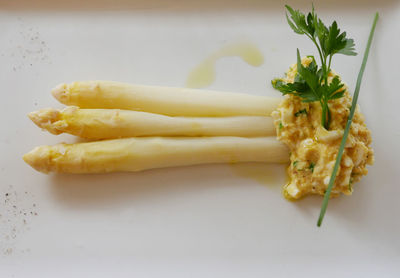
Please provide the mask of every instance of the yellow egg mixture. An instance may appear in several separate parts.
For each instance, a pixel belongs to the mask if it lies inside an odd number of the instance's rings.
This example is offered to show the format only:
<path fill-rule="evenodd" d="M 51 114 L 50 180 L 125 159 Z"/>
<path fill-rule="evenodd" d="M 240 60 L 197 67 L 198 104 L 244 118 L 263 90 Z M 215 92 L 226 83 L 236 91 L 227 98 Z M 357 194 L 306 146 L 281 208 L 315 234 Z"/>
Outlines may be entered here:
<path fill-rule="evenodd" d="M 329 131 L 321 125 L 321 106 L 319 102 L 303 103 L 299 97 L 288 94 L 272 114 L 277 132 L 278 139 L 288 145 L 291 151 L 290 158 L 291 163 L 288 169 L 290 181 L 284 188 L 284 196 L 291 200 L 297 199 L 310 194 L 324 194 L 328 186 L 348 116 L 350 111 L 352 99 L 346 87 L 344 97 L 329 101 L 329 106 L 331 113 L 331 121 Z M 353 189 L 352 185 L 368 172 L 366 165 L 372 165 L 374 161 L 373 151 L 371 147 L 371 135 L 364 122 L 364 117 L 357 106 L 348 137 L 342 159 L 331 194 L 331 196 L 337 196 L 341 193 L 348 195 L 352 193 Z M 297 64 L 291 66 L 282 81 L 292 83 L 297 73 Z M 302 64 L 306 66 L 311 62 L 312 58 L 303 58 Z M 335 75 L 331 73 L 330 79 Z"/>

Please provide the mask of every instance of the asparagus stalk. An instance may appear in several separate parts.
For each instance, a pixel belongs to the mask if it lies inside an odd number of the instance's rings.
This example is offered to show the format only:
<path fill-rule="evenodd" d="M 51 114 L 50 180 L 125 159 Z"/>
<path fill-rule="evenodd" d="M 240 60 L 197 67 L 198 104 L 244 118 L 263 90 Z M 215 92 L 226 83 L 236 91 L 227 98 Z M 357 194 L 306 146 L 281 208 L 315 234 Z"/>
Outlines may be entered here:
<path fill-rule="evenodd" d="M 121 109 L 141 111 L 162 114 L 172 116 L 189 116 L 193 117 L 214 116 L 235 116 L 239 115 L 256 116 L 270 116 L 271 112 L 278 106 L 280 99 L 263 96 L 257 96 L 246 94 L 210 91 L 182 88 L 136 85 L 107 81 L 82 81 L 69 84 L 61 84 L 52 90 L 53 96 L 63 104 L 77 106 L 83 108 L 96 108 Z"/>
<path fill-rule="evenodd" d="M 268 136 L 275 135 L 275 128 L 271 117 L 257 116 L 211 117 L 199 117 L 195 118 L 177 117 L 173 117 L 157 114 L 127 110 L 111 109 L 80 109 L 74 106 L 70 106 L 62 110 L 58 110 L 50 108 L 29 113 L 30 119 L 40 127 L 47 130 L 53 134 L 67 133 L 89 139 L 107 139 L 127 137 L 152 136 L 236 136 L 245 137 Z"/>
<path fill-rule="evenodd" d="M 211 163 L 263 162 L 278 163 L 285 163 L 289 161 L 288 148 L 274 137 L 243 138 L 239 137 L 218 137 L 186 138 L 178 137 L 174 138 L 162 137 L 144 137 L 140 138 L 130 138 L 106 140 L 86 143 L 66 144 L 60 144 L 52 146 L 38 146 L 30 152 L 24 155 L 23 159 L 36 170 L 47 173 L 52 171 L 63 173 L 97 173 L 123 171 L 138 171 L 156 168 L 191 165 Z"/>

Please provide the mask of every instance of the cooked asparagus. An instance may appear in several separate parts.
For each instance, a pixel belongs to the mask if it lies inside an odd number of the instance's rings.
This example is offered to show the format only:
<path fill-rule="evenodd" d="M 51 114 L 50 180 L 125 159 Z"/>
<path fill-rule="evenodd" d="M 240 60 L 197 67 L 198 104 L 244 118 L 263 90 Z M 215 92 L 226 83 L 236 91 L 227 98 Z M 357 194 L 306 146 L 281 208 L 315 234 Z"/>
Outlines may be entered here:
<path fill-rule="evenodd" d="M 172 116 L 210 117 L 215 116 L 235 116 L 239 115 L 256 116 L 270 116 L 271 112 L 278 106 L 280 99 L 263 96 L 257 96 L 246 94 L 222 92 L 182 88 L 163 87 L 136 85 L 107 81 L 82 81 L 69 84 L 61 84 L 52 90 L 53 96 L 63 104 L 77 106 L 83 108 L 96 108 L 121 109 L 141 111 L 162 114 Z"/>
<path fill-rule="evenodd" d="M 173 138 L 163 137 L 142 137 L 140 138 L 130 138 L 106 140 L 86 143 L 66 144 L 60 144 L 52 146 L 41 146 L 37 147 L 23 157 L 27 163 L 37 170 L 46 173 L 51 171 L 65 173 L 94 173 L 124 171 L 138 171 L 155 168 L 215 163 L 258 162 L 285 163 L 289 161 L 288 148 L 274 137 L 243 138 L 239 137 L 216 137 L 188 138 L 177 137 Z"/>
<path fill-rule="evenodd" d="M 257 116 L 211 117 L 174 117 L 144 112 L 114 109 L 80 109 L 74 106 L 70 106 L 62 110 L 58 110 L 50 108 L 29 113 L 30 119 L 41 128 L 45 129 L 54 134 L 67 133 L 89 139 L 107 139 L 127 137 L 150 136 L 238 136 L 245 137 L 268 136 L 275 135 L 275 128 L 271 117 Z"/>

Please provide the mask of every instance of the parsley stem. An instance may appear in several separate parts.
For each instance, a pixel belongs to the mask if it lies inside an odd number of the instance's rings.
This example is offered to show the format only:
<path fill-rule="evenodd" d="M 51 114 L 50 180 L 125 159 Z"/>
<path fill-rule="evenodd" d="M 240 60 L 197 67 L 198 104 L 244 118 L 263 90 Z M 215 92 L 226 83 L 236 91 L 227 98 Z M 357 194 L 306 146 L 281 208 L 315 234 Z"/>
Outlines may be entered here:
<path fill-rule="evenodd" d="M 331 121 L 331 113 L 329 109 L 328 102 L 327 105 L 327 130 L 329 129 Z"/>
<path fill-rule="evenodd" d="M 327 107 L 326 103 L 321 101 L 321 105 L 322 109 L 321 114 L 322 112 L 321 117 L 321 124 L 324 128 L 328 129 L 327 124 Z"/>
<path fill-rule="evenodd" d="M 337 172 L 339 168 L 345 145 L 349 132 L 352 120 L 355 112 L 362 79 L 365 69 L 373 37 L 376 25 L 379 17 L 379 13 L 376 13 L 374 19 L 369 36 L 366 48 L 364 54 L 360 70 L 358 76 L 355 89 L 351 108 L 344 132 L 339 149 L 336 160 L 329 183 L 328 187 L 325 193 L 319 217 L 317 224 L 318 227 L 320 227 L 324 218 L 327 208 L 329 200 L 330 195 L 334 184 Z"/>
<path fill-rule="evenodd" d="M 331 67 L 331 62 L 333 55 L 330 55 L 329 57 L 328 70 L 327 76 L 328 75 L 329 75 Z"/>
<path fill-rule="evenodd" d="M 322 51 L 316 40 L 312 37 L 309 38 L 314 42 L 314 43 L 316 46 L 318 50 L 319 55 L 321 60 L 321 64 L 324 65 L 324 63 Z"/>

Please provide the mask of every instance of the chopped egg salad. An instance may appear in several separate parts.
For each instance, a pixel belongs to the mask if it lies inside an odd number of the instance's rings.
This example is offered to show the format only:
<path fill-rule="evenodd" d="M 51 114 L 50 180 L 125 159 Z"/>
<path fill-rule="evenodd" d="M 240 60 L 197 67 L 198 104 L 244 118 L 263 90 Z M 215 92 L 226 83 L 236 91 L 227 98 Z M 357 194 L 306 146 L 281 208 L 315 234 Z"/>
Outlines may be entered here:
<path fill-rule="evenodd" d="M 295 200 L 310 194 L 324 195 L 329 183 L 344 130 L 351 106 L 352 99 L 346 87 L 346 90 L 343 97 L 328 101 L 331 114 L 331 121 L 329 131 L 321 125 L 321 106 L 319 102 L 304 103 L 298 96 L 288 94 L 272 114 L 277 132 L 277 138 L 290 148 L 290 164 L 288 168 L 289 182 L 284 188 L 284 196 L 290 200 Z M 354 183 L 360 180 L 361 176 L 366 175 L 368 171 L 366 165 L 372 165 L 374 161 L 374 155 L 371 146 L 371 136 L 359 107 L 357 106 L 339 169 L 331 195 L 335 197 L 342 193 L 348 195 L 352 193 Z M 289 83 L 293 82 L 297 72 L 297 65 L 292 65 L 282 81 Z M 301 63 L 306 66 L 312 62 L 311 58 L 304 58 Z M 331 78 L 335 75 L 331 73 Z"/>

